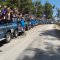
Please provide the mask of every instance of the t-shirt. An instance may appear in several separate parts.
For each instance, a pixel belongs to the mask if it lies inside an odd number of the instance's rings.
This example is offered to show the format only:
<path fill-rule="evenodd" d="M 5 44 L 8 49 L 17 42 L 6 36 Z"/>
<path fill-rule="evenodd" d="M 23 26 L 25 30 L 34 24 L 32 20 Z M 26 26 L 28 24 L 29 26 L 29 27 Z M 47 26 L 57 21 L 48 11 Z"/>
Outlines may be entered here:
<path fill-rule="evenodd" d="M 24 19 L 21 19 L 20 24 L 21 22 L 21 27 L 25 27 L 25 24 Z"/>
<path fill-rule="evenodd" d="M 7 9 L 6 8 L 2 10 L 2 14 L 4 14 L 4 16 L 7 12 Z"/>

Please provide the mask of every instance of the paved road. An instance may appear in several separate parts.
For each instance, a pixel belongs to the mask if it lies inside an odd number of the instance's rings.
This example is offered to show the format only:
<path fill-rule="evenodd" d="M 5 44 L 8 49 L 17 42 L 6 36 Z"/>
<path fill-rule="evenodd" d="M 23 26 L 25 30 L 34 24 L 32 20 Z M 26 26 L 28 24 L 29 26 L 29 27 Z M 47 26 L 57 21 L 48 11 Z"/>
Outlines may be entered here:
<path fill-rule="evenodd" d="M 6 44 L 2 44 L 0 48 L 0 60 L 60 60 L 60 50 L 59 52 L 60 48 L 60 40 L 59 36 L 57 36 L 59 32 L 60 31 L 58 31 L 52 27 L 55 25 L 40 25 L 36 27 L 35 27 L 27 32 L 26 31 L 26 36 L 20 36 L 17 38 L 12 40 L 10 43 Z"/>

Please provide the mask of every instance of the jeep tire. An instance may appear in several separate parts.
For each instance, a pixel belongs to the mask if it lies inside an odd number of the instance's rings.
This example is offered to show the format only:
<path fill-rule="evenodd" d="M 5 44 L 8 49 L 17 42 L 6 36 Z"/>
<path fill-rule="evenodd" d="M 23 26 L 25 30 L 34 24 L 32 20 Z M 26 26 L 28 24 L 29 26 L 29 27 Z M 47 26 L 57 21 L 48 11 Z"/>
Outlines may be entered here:
<path fill-rule="evenodd" d="M 19 31 L 15 30 L 14 35 L 15 38 L 19 37 L 18 36 L 18 32 Z"/>
<path fill-rule="evenodd" d="M 11 34 L 12 33 L 8 32 L 6 34 L 6 43 L 10 42 L 11 40 Z"/>

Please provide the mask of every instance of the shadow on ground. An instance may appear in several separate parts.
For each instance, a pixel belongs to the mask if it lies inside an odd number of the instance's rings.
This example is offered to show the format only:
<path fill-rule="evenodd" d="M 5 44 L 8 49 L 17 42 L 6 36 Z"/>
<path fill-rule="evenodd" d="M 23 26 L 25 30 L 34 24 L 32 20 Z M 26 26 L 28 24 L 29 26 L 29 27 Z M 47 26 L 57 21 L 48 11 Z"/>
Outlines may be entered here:
<path fill-rule="evenodd" d="M 35 48 L 31 48 L 31 47 L 25 50 L 17 59 L 18 60 L 60 60 L 60 45 L 56 45 L 56 47 L 53 43 L 45 42 L 44 43 L 44 47 L 45 45 L 44 49 L 39 47 Z M 45 31 L 39 35 L 42 36 L 40 35 L 44 36 L 43 35 L 47 36 L 47 35 L 55 37 L 60 39 L 60 31 L 55 29 L 53 30 L 49 30 Z M 42 45 L 42 47 L 43 47 L 43 46 Z"/>
<path fill-rule="evenodd" d="M 21 57 L 17 57 L 19 58 L 16 60 L 60 60 L 60 48 L 57 49 L 57 51 L 51 51 L 53 50 L 49 51 L 51 50 L 46 51 L 36 48 L 32 48 L 34 49 L 28 49 L 25 51 L 30 51 L 32 53 L 33 50 L 34 54 L 33 56 L 29 56 L 29 54 L 23 55 L 25 56 L 21 59 Z"/>
<path fill-rule="evenodd" d="M 5 46 L 3 45 L 7 43 L 3 40 L 4 41 L 0 41 L 0 47 Z"/>
<path fill-rule="evenodd" d="M 44 35 L 42 36 L 46 35 L 44 36 L 48 35 L 47 36 L 49 35 L 57 38 L 60 39 L 60 30 L 54 29 L 53 30 L 49 30 L 42 32 L 44 33 L 39 34 L 39 36 Z"/>

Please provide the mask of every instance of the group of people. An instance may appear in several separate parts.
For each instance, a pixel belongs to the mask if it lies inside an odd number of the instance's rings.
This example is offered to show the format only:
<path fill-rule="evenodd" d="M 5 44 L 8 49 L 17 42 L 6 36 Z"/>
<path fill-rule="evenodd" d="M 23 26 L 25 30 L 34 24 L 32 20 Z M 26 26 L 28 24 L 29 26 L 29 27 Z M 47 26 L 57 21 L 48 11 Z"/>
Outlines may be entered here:
<path fill-rule="evenodd" d="M 17 8 L 13 8 L 15 9 L 8 7 L 7 9 L 7 6 L 5 6 L 1 9 L 0 14 L 0 21 L 2 19 L 6 20 L 4 19 L 11 20 L 11 18 L 15 17 L 19 17 L 20 13 Z"/>
<path fill-rule="evenodd" d="M 15 9 L 8 7 L 7 9 L 7 6 L 4 6 L 0 11 L 0 21 L 3 20 L 4 21 L 9 20 L 10 21 L 14 18 L 20 18 L 21 22 L 21 25 L 23 28 L 25 23 L 24 22 L 24 16 L 23 18 L 22 13 L 21 15 L 17 8 L 13 8 Z"/>
<path fill-rule="evenodd" d="M 26 20 L 23 14 L 22 16 L 22 12 L 21 14 L 20 12 L 17 8 L 13 8 L 15 9 L 8 7 L 7 9 L 7 6 L 5 6 L 1 9 L 0 14 L 0 21 L 3 20 L 12 20 L 12 18 L 19 18 L 21 24 L 21 28 L 22 26 L 24 28 L 26 24 L 26 28 L 28 24 L 27 22 L 27 18 Z M 29 16 L 29 19 L 31 19 L 31 16 Z M 31 24 L 31 23 L 30 22 L 30 24 Z"/>

